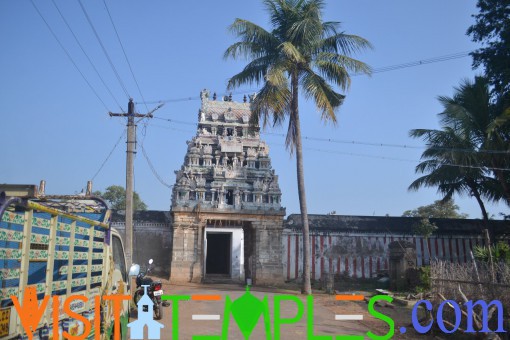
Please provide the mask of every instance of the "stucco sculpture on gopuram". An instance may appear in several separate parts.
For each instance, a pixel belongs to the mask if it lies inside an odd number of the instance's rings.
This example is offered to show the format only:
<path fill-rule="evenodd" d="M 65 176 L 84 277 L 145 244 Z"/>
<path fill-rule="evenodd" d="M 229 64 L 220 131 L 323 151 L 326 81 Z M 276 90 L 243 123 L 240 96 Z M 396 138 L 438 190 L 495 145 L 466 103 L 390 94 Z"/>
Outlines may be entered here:
<path fill-rule="evenodd" d="M 209 276 L 214 277 L 207 268 L 213 268 L 211 253 L 208 260 L 208 250 L 218 252 L 213 246 L 208 244 L 209 235 L 221 233 L 231 233 L 230 248 L 242 248 L 236 254 L 233 249 L 230 255 L 228 273 L 224 275 L 235 281 L 249 279 L 260 284 L 282 282 L 281 236 L 285 211 L 281 206 L 281 192 L 278 182 L 278 177 L 272 168 L 268 145 L 260 139 L 260 127 L 250 124 L 251 113 L 250 106 L 253 97 L 244 97 L 242 102 L 234 102 L 231 96 L 226 96 L 218 100 L 215 93 L 212 97 L 206 89 L 201 94 L 201 106 L 199 110 L 196 136 L 187 142 L 187 151 L 181 169 L 176 171 L 176 182 L 173 188 L 171 206 L 174 234 L 171 280 L 201 282 Z"/>

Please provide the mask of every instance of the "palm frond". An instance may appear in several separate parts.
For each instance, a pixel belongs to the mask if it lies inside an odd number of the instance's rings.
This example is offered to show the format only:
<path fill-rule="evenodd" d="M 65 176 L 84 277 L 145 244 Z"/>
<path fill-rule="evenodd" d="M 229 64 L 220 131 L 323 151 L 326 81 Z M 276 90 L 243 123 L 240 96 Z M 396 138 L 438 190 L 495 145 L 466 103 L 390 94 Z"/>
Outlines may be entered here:
<path fill-rule="evenodd" d="M 233 89 L 242 85 L 249 84 L 257 84 L 265 80 L 265 76 L 268 70 L 271 66 L 274 60 L 274 56 L 266 56 L 254 60 L 245 66 L 243 70 L 229 79 L 227 85 L 227 89 Z"/>
<path fill-rule="evenodd" d="M 281 124 L 284 120 L 286 115 L 289 111 L 291 97 L 291 93 L 287 81 L 283 83 L 273 83 L 267 80 L 264 85 L 254 98 L 251 107 L 252 113 L 251 120 L 251 124 L 258 124 L 262 121 L 261 127 L 266 127 L 271 120 L 273 126 Z"/>
<path fill-rule="evenodd" d="M 226 59 L 231 58 L 235 60 L 241 58 L 246 58 L 253 59 L 262 57 L 271 52 L 268 51 L 257 43 L 251 42 L 240 41 L 235 43 L 228 47 L 224 53 L 223 58 Z"/>
<path fill-rule="evenodd" d="M 487 130 L 486 131 L 489 136 L 490 137 L 496 134 L 498 134 L 499 130 L 500 129 L 506 126 L 507 126 L 507 128 L 503 130 L 508 134 L 510 130 L 510 106 L 509 106 L 499 115 L 487 126 Z"/>
<path fill-rule="evenodd" d="M 337 33 L 321 40 L 317 47 L 320 51 L 341 54 L 348 56 L 361 52 L 368 49 L 373 49 L 372 44 L 367 40 L 359 36 L 355 35 L 351 35 L 343 33 Z"/>
<path fill-rule="evenodd" d="M 303 56 L 297 48 L 290 42 L 285 42 L 280 45 L 280 49 L 284 57 L 290 61 L 291 62 L 297 64 L 306 62 L 305 58 Z"/>
<path fill-rule="evenodd" d="M 289 121 L 287 131 L 285 144 L 287 149 L 288 149 L 290 154 L 293 155 L 296 146 L 299 141 L 298 135 L 297 132 L 297 125 L 294 112 L 290 111 L 289 114 Z"/>
<path fill-rule="evenodd" d="M 332 82 L 338 86 L 344 91 L 348 90 L 350 86 L 350 77 L 349 72 L 370 74 L 371 70 L 369 66 L 362 62 L 349 57 L 327 52 L 323 52 L 318 54 L 313 62 L 313 66 L 329 81 Z"/>
<path fill-rule="evenodd" d="M 304 4 L 302 8 L 302 13 L 299 20 L 295 21 L 290 28 L 288 34 L 290 41 L 298 45 L 308 45 L 315 42 L 316 40 L 321 38 L 323 34 L 323 27 L 321 17 L 322 1 L 311 1 Z"/>
<path fill-rule="evenodd" d="M 345 96 L 334 91 L 330 85 L 321 77 L 315 73 L 311 69 L 307 69 L 302 78 L 302 85 L 305 97 L 313 99 L 317 107 L 321 113 L 321 119 L 326 122 L 331 122 L 335 125 L 337 121 L 335 111 L 343 102 Z"/>
<path fill-rule="evenodd" d="M 233 24 L 229 26 L 228 30 L 240 39 L 243 44 L 234 44 L 228 48 L 224 54 L 224 58 L 232 57 L 234 59 L 240 56 L 243 56 L 247 58 L 259 57 L 265 51 L 270 51 L 275 49 L 280 43 L 275 36 L 261 27 L 249 21 L 241 19 L 236 19 Z"/>
<path fill-rule="evenodd" d="M 341 24 L 340 22 L 333 21 L 329 21 L 327 22 L 323 22 L 322 25 L 323 37 L 328 37 L 337 34 Z"/>

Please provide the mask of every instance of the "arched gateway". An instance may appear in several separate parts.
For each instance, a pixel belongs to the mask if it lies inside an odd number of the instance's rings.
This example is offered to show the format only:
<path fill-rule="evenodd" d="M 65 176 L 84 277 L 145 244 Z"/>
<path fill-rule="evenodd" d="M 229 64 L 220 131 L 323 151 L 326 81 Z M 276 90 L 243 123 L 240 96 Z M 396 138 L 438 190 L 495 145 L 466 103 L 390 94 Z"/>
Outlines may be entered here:
<path fill-rule="evenodd" d="M 277 176 L 271 166 L 268 145 L 260 139 L 260 127 L 250 125 L 251 112 L 250 103 L 245 97 L 243 102 L 233 102 L 231 96 L 216 101 L 216 94 L 210 101 L 208 91 L 204 90 L 201 94 L 202 103 L 199 112 L 197 134 L 188 143 L 188 147 L 183 166 L 176 173 L 176 181 L 173 191 L 171 210 L 173 229 L 173 245 L 171 275 L 171 282 L 200 282 L 207 280 L 243 281 L 249 279 L 258 284 L 271 284 L 283 282 L 282 245 L 283 218 L 286 210 L 281 207 L 281 194 Z"/>

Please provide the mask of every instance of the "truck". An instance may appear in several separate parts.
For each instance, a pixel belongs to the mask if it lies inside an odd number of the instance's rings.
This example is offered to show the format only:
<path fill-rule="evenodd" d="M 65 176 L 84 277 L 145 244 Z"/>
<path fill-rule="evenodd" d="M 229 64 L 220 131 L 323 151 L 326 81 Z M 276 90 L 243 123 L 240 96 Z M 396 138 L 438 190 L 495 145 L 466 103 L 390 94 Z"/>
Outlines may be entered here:
<path fill-rule="evenodd" d="M 34 185 L 0 185 L 0 339 L 61 339 L 75 336 L 80 339 L 126 339 L 129 319 L 129 304 L 130 292 L 123 245 L 120 234 L 110 227 L 110 209 L 103 199 L 89 195 L 45 195 Z"/>

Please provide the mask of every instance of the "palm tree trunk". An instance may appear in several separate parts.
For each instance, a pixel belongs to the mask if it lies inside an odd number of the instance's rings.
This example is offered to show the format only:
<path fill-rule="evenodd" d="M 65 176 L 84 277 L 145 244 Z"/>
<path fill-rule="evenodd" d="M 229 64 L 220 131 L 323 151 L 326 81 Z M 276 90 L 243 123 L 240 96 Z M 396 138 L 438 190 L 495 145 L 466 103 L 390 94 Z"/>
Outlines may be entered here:
<path fill-rule="evenodd" d="M 489 218 L 483 202 L 479 193 L 474 184 L 472 185 L 470 185 L 471 190 L 473 195 L 477 201 L 479 205 L 482 212 L 483 220 L 484 220 L 484 224 L 487 226 Z"/>
<path fill-rule="evenodd" d="M 298 190 L 301 218 L 303 227 L 302 231 L 303 237 L 303 282 L 302 293 L 308 295 L 312 295 L 310 276 L 310 259 L 311 255 L 310 249 L 309 226 L 307 211 L 304 176 L 302 145 L 298 104 L 298 81 L 297 74 L 294 73 L 291 80 L 292 84 L 292 92 L 291 113 L 292 117 L 290 119 L 294 119 L 295 131 L 296 163 L 297 171 Z"/>

